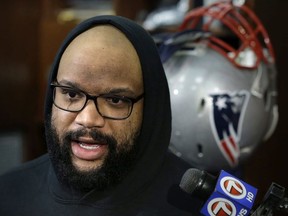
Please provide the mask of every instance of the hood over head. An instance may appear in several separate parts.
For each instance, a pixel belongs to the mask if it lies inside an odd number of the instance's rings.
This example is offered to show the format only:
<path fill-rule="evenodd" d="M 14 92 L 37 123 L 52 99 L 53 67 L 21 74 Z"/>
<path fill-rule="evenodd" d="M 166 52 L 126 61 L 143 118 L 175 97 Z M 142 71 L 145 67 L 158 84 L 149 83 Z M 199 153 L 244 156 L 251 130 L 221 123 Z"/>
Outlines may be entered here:
<path fill-rule="evenodd" d="M 48 85 L 45 104 L 45 119 L 47 120 L 51 114 L 53 102 L 52 95 L 52 89 L 50 85 L 56 78 L 61 57 L 68 45 L 80 34 L 97 25 L 112 25 L 121 31 L 133 45 L 138 55 L 140 62 L 143 75 L 144 89 L 144 97 L 143 120 L 140 135 L 137 141 L 140 149 L 137 163 L 134 169 L 120 185 L 125 188 L 125 194 L 129 194 L 127 190 L 133 192 L 138 190 L 148 184 L 154 178 L 162 164 L 167 151 L 170 139 L 171 127 L 171 114 L 169 90 L 166 78 L 158 52 L 157 48 L 149 34 L 139 25 L 125 18 L 116 16 L 105 15 L 91 18 L 81 23 L 73 29 L 63 42 L 57 54 L 53 63 L 48 81 Z"/>

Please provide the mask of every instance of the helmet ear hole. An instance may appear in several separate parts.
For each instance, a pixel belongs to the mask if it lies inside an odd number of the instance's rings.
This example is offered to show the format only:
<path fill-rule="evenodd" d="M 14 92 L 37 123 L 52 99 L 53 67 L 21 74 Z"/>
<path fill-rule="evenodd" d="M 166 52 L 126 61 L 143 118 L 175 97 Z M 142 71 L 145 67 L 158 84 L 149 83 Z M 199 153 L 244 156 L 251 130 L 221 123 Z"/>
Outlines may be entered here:
<path fill-rule="evenodd" d="M 200 105 L 202 109 L 204 107 L 206 102 L 204 98 L 202 98 L 201 101 Z"/>
<path fill-rule="evenodd" d="M 203 145 L 199 143 L 197 144 L 197 148 L 198 152 L 197 150 L 198 153 L 197 154 L 199 158 L 202 158 L 204 156 L 203 151 Z"/>
<path fill-rule="evenodd" d="M 206 104 L 206 101 L 203 97 L 200 101 L 199 110 L 198 111 L 199 113 L 203 112 L 204 109 Z"/>
<path fill-rule="evenodd" d="M 263 101 L 266 108 L 268 104 L 266 103 L 270 102 L 268 100 L 268 92 L 266 89 L 263 95 Z"/>

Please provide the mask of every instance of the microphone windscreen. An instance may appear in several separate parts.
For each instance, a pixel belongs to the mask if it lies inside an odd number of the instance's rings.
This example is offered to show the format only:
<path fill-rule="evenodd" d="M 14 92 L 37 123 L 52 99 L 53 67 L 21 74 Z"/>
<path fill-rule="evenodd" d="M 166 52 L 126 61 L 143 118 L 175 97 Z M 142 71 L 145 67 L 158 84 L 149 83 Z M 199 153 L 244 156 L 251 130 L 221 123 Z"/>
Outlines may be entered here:
<path fill-rule="evenodd" d="M 203 181 L 203 177 L 202 179 L 204 173 L 198 169 L 190 168 L 184 174 L 181 180 L 180 185 L 179 185 L 182 190 L 189 194 L 192 194 L 199 185 L 199 183 Z"/>

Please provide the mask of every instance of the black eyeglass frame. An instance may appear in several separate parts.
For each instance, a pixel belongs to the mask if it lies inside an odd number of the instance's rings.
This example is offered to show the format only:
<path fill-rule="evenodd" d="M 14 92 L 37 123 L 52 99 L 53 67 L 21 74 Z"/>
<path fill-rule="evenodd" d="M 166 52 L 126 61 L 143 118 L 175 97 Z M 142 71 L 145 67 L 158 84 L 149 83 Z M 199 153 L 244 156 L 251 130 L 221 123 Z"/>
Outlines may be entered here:
<path fill-rule="evenodd" d="M 127 97 L 128 96 L 123 96 L 112 94 L 102 94 L 95 96 L 93 96 L 89 94 L 82 90 L 73 88 L 73 87 L 51 83 L 50 86 L 52 88 L 53 94 L 53 104 L 58 108 L 65 111 L 72 112 L 80 112 L 85 108 L 88 101 L 88 100 L 92 100 L 94 103 L 99 114 L 104 118 L 115 120 L 123 120 L 129 118 L 133 110 L 134 104 L 144 97 L 144 93 L 143 93 L 135 98 Z M 131 106 L 130 111 L 126 117 L 118 118 L 106 116 L 104 115 L 99 111 L 97 99 L 98 97 L 102 97 L 105 96 L 111 96 L 116 97 L 120 99 L 126 100 L 130 100 L 131 102 Z M 86 100 L 82 108 L 76 111 L 74 111 L 68 110 L 58 106 L 55 102 L 55 87 L 65 88 L 68 89 L 75 90 L 75 91 L 83 93 L 86 97 Z"/>

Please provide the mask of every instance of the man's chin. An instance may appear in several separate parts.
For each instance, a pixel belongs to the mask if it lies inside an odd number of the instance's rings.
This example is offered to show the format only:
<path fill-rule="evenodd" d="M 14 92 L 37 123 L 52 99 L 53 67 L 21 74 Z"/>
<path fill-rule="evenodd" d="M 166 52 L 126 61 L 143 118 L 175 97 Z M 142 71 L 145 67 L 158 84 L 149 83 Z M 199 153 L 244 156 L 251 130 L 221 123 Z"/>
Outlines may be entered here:
<path fill-rule="evenodd" d="M 73 167 L 74 165 L 75 170 L 81 173 L 97 172 L 97 170 L 100 170 L 103 165 L 104 162 L 102 160 L 98 160 L 92 161 L 84 160 L 76 158 L 73 158 L 72 161 Z"/>

